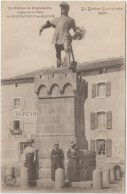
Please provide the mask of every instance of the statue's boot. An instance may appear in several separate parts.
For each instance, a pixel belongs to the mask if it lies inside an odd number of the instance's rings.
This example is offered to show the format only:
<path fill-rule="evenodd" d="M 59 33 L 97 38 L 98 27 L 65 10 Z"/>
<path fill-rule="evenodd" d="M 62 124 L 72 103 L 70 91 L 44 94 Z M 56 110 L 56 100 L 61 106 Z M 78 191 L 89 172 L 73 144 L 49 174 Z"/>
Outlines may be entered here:
<path fill-rule="evenodd" d="M 70 52 L 65 52 L 65 59 L 64 57 L 65 65 L 69 67 L 70 67 Z"/>
<path fill-rule="evenodd" d="M 61 64 L 61 59 L 59 58 L 57 58 L 57 67 L 59 67 L 63 64 Z"/>

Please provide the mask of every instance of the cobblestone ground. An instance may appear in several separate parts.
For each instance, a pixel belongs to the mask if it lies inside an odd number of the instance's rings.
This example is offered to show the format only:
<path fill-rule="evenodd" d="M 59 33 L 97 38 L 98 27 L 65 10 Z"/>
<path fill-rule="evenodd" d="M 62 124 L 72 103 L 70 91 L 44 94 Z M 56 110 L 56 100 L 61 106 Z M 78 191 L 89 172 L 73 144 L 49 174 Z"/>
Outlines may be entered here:
<path fill-rule="evenodd" d="M 13 193 L 17 192 L 18 194 L 18 192 L 33 193 L 58 193 L 56 192 L 61 193 L 125 193 L 124 181 L 122 177 L 120 180 L 116 180 L 115 183 L 109 185 L 109 187 L 105 187 L 102 189 L 96 190 L 92 188 L 84 188 L 76 187 L 78 188 L 74 187 L 76 188 L 71 187 L 67 188 L 63 188 L 59 191 L 56 191 L 55 188 L 50 189 L 46 188 L 46 189 L 34 187 L 30 187 L 26 189 L 28 190 L 23 191 L 19 186 L 10 186 L 2 185 L 1 188 L 1 192 L 6 192 Z"/>

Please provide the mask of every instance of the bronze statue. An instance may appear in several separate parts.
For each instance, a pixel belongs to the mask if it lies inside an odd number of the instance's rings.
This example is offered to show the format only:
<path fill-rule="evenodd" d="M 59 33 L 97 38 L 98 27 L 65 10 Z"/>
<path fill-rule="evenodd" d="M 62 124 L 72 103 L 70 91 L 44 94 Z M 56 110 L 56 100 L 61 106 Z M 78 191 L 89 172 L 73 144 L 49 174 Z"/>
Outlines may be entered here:
<path fill-rule="evenodd" d="M 72 65 L 70 63 L 71 54 L 74 63 L 75 61 L 71 44 L 72 43 L 72 39 L 79 39 L 83 36 L 78 27 L 76 27 L 75 20 L 72 18 L 68 16 L 69 9 L 69 5 L 65 2 L 61 2 L 60 4 L 61 10 L 61 16 L 56 18 L 51 21 L 47 21 L 40 29 L 39 35 L 40 34 L 41 36 L 42 31 L 47 28 L 51 27 L 55 28 L 55 32 L 53 38 L 53 44 L 55 44 L 56 53 L 57 63 L 57 67 L 59 67 L 64 64 L 67 66 L 68 66 Z M 64 62 L 62 62 L 61 57 L 61 51 L 63 50 L 65 51 L 65 55 Z M 73 35 L 75 36 L 71 36 L 71 35 L 69 32 L 72 28 L 75 34 Z"/>

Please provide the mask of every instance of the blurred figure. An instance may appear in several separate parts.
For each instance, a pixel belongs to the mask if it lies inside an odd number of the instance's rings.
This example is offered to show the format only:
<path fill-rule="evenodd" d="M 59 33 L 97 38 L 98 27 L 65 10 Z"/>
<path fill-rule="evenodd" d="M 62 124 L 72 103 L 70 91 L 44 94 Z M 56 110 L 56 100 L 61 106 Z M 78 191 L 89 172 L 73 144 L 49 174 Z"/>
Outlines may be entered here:
<path fill-rule="evenodd" d="M 64 169 L 64 154 L 62 149 L 59 149 L 59 143 L 55 143 L 54 148 L 51 152 L 51 178 L 54 182 L 55 180 L 55 171 L 57 168 L 61 168 Z"/>
<path fill-rule="evenodd" d="M 100 144 L 99 150 L 101 155 L 104 155 L 105 153 L 105 142 L 106 141 L 102 140 L 101 139 Z"/>
<path fill-rule="evenodd" d="M 34 164 L 36 160 L 36 151 L 34 147 L 34 139 L 29 139 L 28 138 L 27 143 L 29 143 L 27 147 L 25 148 L 23 153 L 24 163 L 24 167 L 28 168 L 28 172 L 29 186 L 34 186 L 34 180 L 36 179 L 35 166 Z"/>
<path fill-rule="evenodd" d="M 67 159 L 65 165 L 65 183 L 67 183 L 71 185 L 71 182 L 75 182 L 79 181 L 79 151 L 77 147 L 77 143 L 75 142 L 71 142 L 70 147 L 67 153 Z"/>

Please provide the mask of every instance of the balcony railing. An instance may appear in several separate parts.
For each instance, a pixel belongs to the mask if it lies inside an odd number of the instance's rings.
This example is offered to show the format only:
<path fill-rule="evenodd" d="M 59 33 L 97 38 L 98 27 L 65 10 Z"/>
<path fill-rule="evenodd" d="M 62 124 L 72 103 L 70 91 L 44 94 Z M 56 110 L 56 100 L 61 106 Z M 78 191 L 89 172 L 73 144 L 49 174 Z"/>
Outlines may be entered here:
<path fill-rule="evenodd" d="M 22 134 L 22 130 L 20 129 L 10 129 L 10 133 L 16 135 L 21 135 Z"/>

